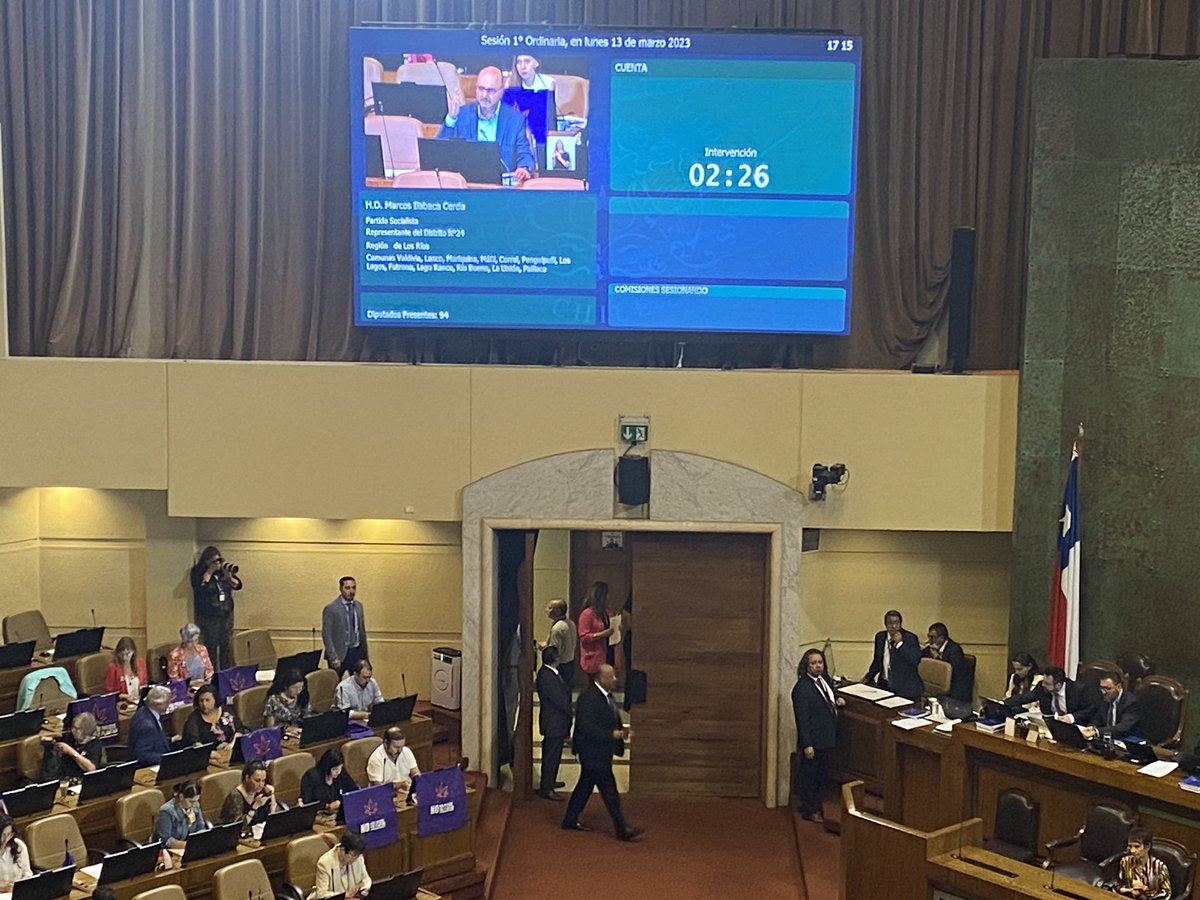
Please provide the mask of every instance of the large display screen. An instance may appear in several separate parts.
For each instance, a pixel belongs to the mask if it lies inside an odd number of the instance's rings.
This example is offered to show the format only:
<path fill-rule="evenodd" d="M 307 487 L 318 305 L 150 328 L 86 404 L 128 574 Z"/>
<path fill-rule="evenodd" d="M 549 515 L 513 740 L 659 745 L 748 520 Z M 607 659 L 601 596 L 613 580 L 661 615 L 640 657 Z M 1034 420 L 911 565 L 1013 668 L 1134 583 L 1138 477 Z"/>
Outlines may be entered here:
<path fill-rule="evenodd" d="M 485 29 L 351 29 L 351 142 L 356 324 L 367 326 L 563 330 L 597 332 L 848 333 L 850 308 L 861 43 L 852 36 L 774 33 L 535 30 L 496 27 Z"/>

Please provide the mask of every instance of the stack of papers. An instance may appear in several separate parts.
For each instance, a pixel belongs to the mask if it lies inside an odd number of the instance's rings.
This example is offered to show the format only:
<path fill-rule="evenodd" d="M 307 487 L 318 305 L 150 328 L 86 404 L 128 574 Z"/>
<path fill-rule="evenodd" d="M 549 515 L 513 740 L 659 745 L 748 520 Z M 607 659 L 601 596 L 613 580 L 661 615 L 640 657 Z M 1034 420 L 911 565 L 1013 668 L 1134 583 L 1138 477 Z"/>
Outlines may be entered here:
<path fill-rule="evenodd" d="M 978 720 L 975 724 L 977 730 L 983 731 L 989 733 L 997 733 L 1004 730 L 1005 724 L 1003 720 L 996 722 L 989 720 Z"/>
<path fill-rule="evenodd" d="M 893 709 L 903 707 L 911 706 L 913 702 L 906 698 L 897 696 L 889 696 L 875 701 L 876 704 L 886 708 Z"/>
<path fill-rule="evenodd" d="M 1160 760 L 1148 764 L 1136 770 L 1142 774 L 1146 774 L 1158 778 L 1166 775 L 1178 768 L 1178 763 L 1165 760 Z"/>
<path fill-rule="evenodd" d="M 876 701 L 894 696 L 889 691 L 865 684 L 858 683 L 844 686 L 838 689 L 842 693 L 859 697 L 871 701 Z"/>
<path fill-rule="evenodd" d="M 1180 787 L 1185 790 L 1196 793 L 1200 793 L 1200 776 L 1192 775 L 1180 781 Z"/>
<path fill-rule="evenodd" d="M 905 718 L 897 719 L 892 721 L 893 725 L 904 730 L 911 730 L 933 724 L 932 720 L 922 717 L 917 718 Z"/>

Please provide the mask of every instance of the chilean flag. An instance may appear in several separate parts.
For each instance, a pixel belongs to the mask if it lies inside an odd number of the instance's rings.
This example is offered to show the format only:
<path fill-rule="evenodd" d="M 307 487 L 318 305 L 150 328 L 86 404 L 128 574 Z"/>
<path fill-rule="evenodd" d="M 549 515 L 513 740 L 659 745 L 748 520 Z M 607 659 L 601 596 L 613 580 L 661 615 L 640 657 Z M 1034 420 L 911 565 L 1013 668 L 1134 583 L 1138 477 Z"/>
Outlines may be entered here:
<path fill-rule="evenodd" d="M 1079 535 L 1079 506 L 1078 487 L 1079 449 L 1077 441 L 1073 448 L 1060 516 L 1054 577 L 1051 593 L 1047 636 L 1048 664 L 1063 667 L 1069 678 L 1074 676 L 1079 660 L 1079 616 L 1081 551 Z"/>

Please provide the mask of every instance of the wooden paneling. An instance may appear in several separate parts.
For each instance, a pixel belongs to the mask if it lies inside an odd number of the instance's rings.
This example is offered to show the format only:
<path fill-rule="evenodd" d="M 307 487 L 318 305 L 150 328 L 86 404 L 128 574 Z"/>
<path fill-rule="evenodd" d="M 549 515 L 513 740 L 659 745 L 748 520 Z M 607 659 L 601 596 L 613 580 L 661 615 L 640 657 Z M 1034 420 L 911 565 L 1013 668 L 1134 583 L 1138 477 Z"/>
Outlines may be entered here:
<path fill-rule="evenodd" d="M 634 709 L 632 720 L 635 734 L 631 755 L 631 790 L 640 793 L 742 797 L 759 797 L 762 789 L 762 744 L 767 546 L 766 536 L 743 534 L 639 534 L 626 541 L 632 547 L 633 583 L 636 600 L 636 667 L 647 671 L 648 702 Z"/>

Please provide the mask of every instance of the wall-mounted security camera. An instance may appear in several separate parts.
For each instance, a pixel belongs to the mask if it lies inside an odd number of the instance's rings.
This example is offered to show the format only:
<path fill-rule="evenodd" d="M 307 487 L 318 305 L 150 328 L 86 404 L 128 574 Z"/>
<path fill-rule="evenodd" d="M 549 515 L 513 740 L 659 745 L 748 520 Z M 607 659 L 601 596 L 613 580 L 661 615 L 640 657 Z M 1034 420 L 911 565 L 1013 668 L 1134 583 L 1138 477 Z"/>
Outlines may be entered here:
<path fill-rule="evenodd" d="M 832 465 L 814 464 L 812 471 L 812 477 L 809 492 L 809 500 L 817 502 L 824 501 L 826 497 L 826 489 L 831 485 L 844 485 L 848 483 L 849 475 L 847 467 L 844 463 L 837 463 Z"/>

